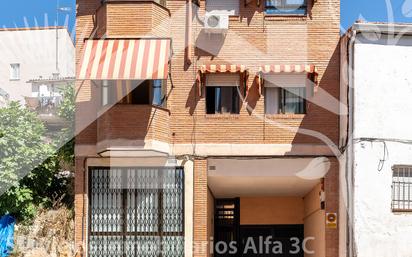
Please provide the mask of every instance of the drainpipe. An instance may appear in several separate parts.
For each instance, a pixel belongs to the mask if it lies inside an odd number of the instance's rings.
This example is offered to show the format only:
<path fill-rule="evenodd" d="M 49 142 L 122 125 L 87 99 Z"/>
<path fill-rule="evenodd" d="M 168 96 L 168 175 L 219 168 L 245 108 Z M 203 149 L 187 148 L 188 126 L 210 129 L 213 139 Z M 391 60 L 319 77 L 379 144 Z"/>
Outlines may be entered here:
<path fill-rule="evenodd" d="M 348 209 L 347 234 L 348 232 L 347 254 L 349 257 L 353 257 L 357 256 L 356 251 L 356 243 L 354 239 L 354 233 L 353 229 L 354 225 L 354 194 L 353 190 L 354 186 L 354 149 L 353 142 L 354 112 L 354 46 L 355 44 L 357 31 L 353 30 L 349 36 L 348 53 L 348 116 L 348 141 L 348 155 L 346 159 L 346 167 L 347 172 L 346 176 L 347 180 Z"/>
<path fill-rule="evenodd" d="M 192 0 L 187 0 L 187 9 L 186 7 L 187 13 L 187 25 L 186 30 L 187 28 L 186 35 L 186 64 L 189 65 L 193 62 L 191 61 L 192 51 L 192 8 Z"/>

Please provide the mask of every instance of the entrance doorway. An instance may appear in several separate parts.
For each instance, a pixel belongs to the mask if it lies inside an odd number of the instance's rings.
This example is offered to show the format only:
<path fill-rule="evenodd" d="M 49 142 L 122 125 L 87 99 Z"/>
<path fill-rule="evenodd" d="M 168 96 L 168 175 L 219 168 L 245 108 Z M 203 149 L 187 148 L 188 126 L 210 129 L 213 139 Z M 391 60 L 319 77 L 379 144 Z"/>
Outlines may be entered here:
<path fill-rule="evenodd" d="M 240 221 L 241 220 L 240 213 L 240 198 L 225 199 L 215 199 L 215 212 L 214 219 L 215 223 L 214 230 L 214 255 L 217 257 L 258 257 L 287 257 L 291 256 L 296 257 L 304 257 L 302 245 L 304 237 L 304 224 L 274 224 L 242 225 Z M 230 252 L 234 248 L 229 245 L 236 246 L 236 253 Z M 226 247 L 227 251 L 221 251 Z"/>

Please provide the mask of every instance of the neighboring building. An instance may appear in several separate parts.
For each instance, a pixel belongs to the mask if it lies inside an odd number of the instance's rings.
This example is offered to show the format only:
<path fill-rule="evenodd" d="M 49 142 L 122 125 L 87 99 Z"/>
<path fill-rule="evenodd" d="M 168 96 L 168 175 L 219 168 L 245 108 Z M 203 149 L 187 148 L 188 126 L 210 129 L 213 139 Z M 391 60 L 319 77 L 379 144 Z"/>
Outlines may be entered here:
<path fill-rule="evenodd" d="M 412 137 L 410 126 L 410 114 L 412 110 L 412 103 L 409 99 L 412 95 L 412 24 L 355 23 L 342 39 L 341 51 L 342 63 L 342 74 L 341 92 L 342 102 L 348 105 L 348 116 L 341 116 L 341 146 L 346 150 L 341 160 L 346 161 L 346 174 L 342 171 L 342 176 L 347 178 L 348 198 L 348 236 L 349 256 L 366 257 L 374 256 L 387 257 L 399 257 L 412 256 L 412 249 L 409 244 L 412 239 Z M 347 220 L 342 215 L 340 220 Z"/>
<path fill-rule="evenodd" d="M 33 27 L 31 28 L 8 28 L 0 29 L 0 42 L 2 51 L 0 61 L 0 87 L 7 92 L 11 101 L 19 101 L 22 105 L 26 104 L 25 98 L 29 97 L 37 96 L 37 91 L 38 85 L 30 83 L 33 80 L 38 80 L 75 77 L 75 51 L 74 44 L 66 28 L 62 27 Z"/>
<path fill-rule="evenodd" d="M 259 235 L 282 241 L 284 255 L 270 253 L 265 256 L 300 256 L 337 257 L 339 249 L 339 231 L 336 218 L 339 208 L 339 166 L 336 155 L 339 138 L 339 76 L 340 0 L 320 1 L 259 1 L 216 0 L 196 1 L 151 1 L 79 0 L 77 7 L 77 84 L 75 210 L 76 244 L 81 246 L 86 256 L 163 256 L 184 257 L 229 256 L 210 249 L 211 237 L 219 248 L 227 241 L 236 242 L 241 256 L 249 237 L 258 245 Z M 298 239 L 300 249 L 303 239 L 309 252 L 296 251 L 296 240 L 290 241 L 291 236 Z M 247 256 L 259 256 L 249 249 Z"/>
<path fill-rule="evenodd" d="M 30 109 L 37 112 L 40 119 L 48 125 L 48 127 L 55 127 L 60 128 L 68 123 L 63 118 L 59 117 L 57 113 L 59 105 L 62 101 L 64 96 L 65 88 L 69 87 L 73 87 L 75 83 L 75 77 L 62 77 L 56 76 L 51 78 L 45 79 L 41 78 L 35 79 L 28 81 L 32 87 L 32 95 L 29 97 L 25 97 L 26 106 Z"/>
<path fill-rule="evenodd" d="M 4 90 L 0 88 L 0 108 L 3 107 L 7 106 L 7 104 L 9 101 L 9 97 L 8 93 Z"/>

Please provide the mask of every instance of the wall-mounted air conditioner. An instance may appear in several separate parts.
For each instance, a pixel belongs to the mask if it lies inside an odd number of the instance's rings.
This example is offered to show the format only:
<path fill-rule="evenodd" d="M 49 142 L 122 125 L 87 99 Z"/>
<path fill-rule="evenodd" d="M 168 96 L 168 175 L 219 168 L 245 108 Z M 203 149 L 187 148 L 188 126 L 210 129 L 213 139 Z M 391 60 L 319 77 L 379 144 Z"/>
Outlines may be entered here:
<path fill-rule="evenodd" d="M 226 14 L 206 14 L 205 16 L 204 25 L 204 30 L 210 33 L 224 33 L 228 30 L 229 26 L 229 16 Z"/>

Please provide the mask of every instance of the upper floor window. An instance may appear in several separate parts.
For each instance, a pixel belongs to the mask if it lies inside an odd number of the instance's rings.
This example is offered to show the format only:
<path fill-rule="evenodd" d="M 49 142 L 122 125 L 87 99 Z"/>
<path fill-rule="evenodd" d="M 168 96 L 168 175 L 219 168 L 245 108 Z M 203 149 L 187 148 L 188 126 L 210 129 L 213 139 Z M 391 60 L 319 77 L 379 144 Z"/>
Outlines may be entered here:
<path fill-rule="evenodd" d="M 240 78 L 239 74 L 208 74 L 206 78 L 206 110 L 207 114 L 239 114 L 239 92 Z"/>
<path fill-rule="evenodd" d="M 158 106 L 165 107 L 166 103 L 166 80 L 104 80 L 101 81 L 102 95 L 102 104 L 103 106 L 116 103 L 131 104 L 153 105 Z"/>
<path fill-rule="evenodd" d="M 14 64 L 10 64 L 10 80 L 19 80 L 20 78 L 20 64 L 18 63 L 12 63 Z"/>
<path fill-rule="evenodd" d="M 408 166 L 403 166 L 397 165 L 393 167 L 392 190 L 392 211 L 412 211 L 412 165 Z"/>
<path fill-rule="evenodd" d="M 305 15 L 307 11 L 307 0 L 266 0 L 265 10 L 266 14 L 270 14 L 289 15 Z"/>
<path fill-rule="evenodd" d="M 273 76 L 265 76 L 265 114 L 276 114 L 280 113 L 287 114 L 306 114 L 306 85 L 305 87 L 306 79 L 306 75 L 275 75 Z"/>

